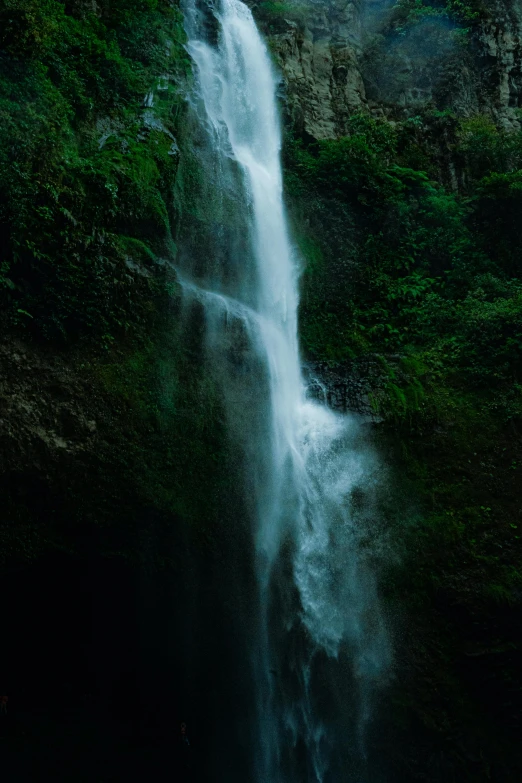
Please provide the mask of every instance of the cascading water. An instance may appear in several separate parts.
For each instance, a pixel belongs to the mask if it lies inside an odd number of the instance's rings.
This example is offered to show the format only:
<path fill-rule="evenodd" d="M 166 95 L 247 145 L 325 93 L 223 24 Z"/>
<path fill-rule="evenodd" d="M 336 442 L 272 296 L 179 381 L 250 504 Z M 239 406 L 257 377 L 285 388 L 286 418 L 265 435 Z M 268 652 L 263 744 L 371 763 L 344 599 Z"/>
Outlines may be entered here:
<path fill-rule="evenodd" d="M 217 263 L 195 264 L 186 258 L 179 276 L 187 300 L 197 301 L 204 311 L 206 323 L 206 353 L 211 370 L 221 385 L 231 430 L 244 459 L 244 496 L 252 521 L 253 561 L 259 590 L 251 609 L 255 615 L 251 649 L 251 675 L 255 683 L 256 712 L 252 729 L 252 778 L 259 783 L 359 782 L 365 777 L 364 729 L 369 716 L 371 688 L 389 663 L 388 641 L 365 548 L 368 531 L 363 512 L 356 513 L 354 490 L 363 485 L 368 496 L 374 467 L 370 450 L 363 448 L 355 419 L 340 415 L 309 399 L 300 364 L 297 330 L 298 261 L 290 241 L 284 207 L 280 158 L 281 138 L 275 94 L 277 84 L 265 44 L 258 33 L 250 10 L 239 0 L 222 0 L 216 8 L 188 3 L 185 10 L 189 52 L 195 64 L 197 85 L 192 106 L 208 151 L 199 153 L 207 182 L 200 187 L 199 202 L 214 201 Z"/>

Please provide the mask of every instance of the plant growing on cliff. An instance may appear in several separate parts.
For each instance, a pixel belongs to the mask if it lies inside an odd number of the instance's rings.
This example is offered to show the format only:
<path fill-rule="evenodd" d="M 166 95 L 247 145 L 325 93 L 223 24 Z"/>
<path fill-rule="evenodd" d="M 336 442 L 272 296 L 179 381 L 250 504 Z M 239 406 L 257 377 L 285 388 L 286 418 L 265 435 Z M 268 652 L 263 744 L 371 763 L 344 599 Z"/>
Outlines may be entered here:
<path fill-rule="evenodd" d="M 154 254 L 170 252 L 170 214 L 166 207 L 176 169 L 172 132 L 180 99 L 173 90 L 163 91 L 157 113 L 162 120 L 150 121 L 144 113 L 143 101 L 161 73 L 181 76 L 188 62 L 182 46 L 183 36 L 180 12 L 167 0 L 136 2 L 61 3 L 56 0 L 5 0 L 0 6 L 0 210 L 2 275 L 5 282 L 1 294 L 4 323 L 20 322 L 16 314 L 23 310 L 34 316 L 26 323 L 38 337 L 65 338 L 130 330 L 145 318 L 158 289 L 149 267 Z M 123 237 L 133 236 L 150 247 L 150 254 L 129 261 L 129 245 Z"/>

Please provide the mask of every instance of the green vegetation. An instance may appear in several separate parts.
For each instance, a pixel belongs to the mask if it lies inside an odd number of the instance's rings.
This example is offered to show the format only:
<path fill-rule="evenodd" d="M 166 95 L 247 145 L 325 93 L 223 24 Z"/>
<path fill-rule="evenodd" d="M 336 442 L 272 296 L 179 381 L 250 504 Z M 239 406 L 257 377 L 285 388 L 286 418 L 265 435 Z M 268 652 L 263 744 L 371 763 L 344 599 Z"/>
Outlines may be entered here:
<path fill-rule="evenodd" d="M 414 143 L 409 121 L 397 129 L 360 115 L 351 119 L 351 135 L 336 141 L 324 141 L 305 149 L 296 141 L 287 147 L 287 164 L 292 174 L 291 187 L 297 197 L 302 188 L 315 203 L 311 258 L 305 274 L 302 319 L 305 345 L 310 357 L 342 362 L 368 352 L 422 356 L 434 366 L 439 357 L 449 372 L 456 373 L 477 388 L 513 388 L 522 354 L 520 244 L 520 222 L 514 218 L 520 213 L 522 136 L 502 133 L 478 120 L 461 124 L 456 134 L 454 154 L 463 160 L 463 184 L 460 194 L 436 181 L 435 162 Z M 328 220 L 330 247 L 321 244 L 318 218 Z M 427 165 L 425 171 L 416 167 L 420 160 Z"/>
<path fill-rule="evenodd" d="M 87 551 L 151 568 L 182 567 L 172 543 L 190 535 L 197 548 L 205 547 L 221 534 L 223 519 L 222 497 L 226 497 L 228 509 L 235 509 L 237 480 L 232 468 L 218 390 L 197 355 L 186 348 L 185 335 L 163 323 L 164 331 L 123 348 L 112 346 L 111 352 L 70 352 L 58 358 L 53 371 L 42 367 L 30 349 L 23 359 L 28 366 L 36 365 L 28 377 L 16 363 L 2 362 L 2 371 L 25 404 L 11 415 L 12 434 L 5 442 L 7 464 L 0 483 L 0 500 L 4 511 L 0 528 L 0 571 L 59 552 L 81 557 Z M 30 449 L 20 461 L 19 452 L 24 446 L 25 409 L 35 390 L 34 376 L 37 380 L 41 411 L 40 430 L 52 446 L 44 451 L 42 475 L 37 458 L 43 442 L 30 434 Z M 63 447 L 53 449 L 53 435 Z"/>
<path fill-rule="evenodd" d="M 281 20 L 289 20 L 303 25 L 310 13 L 310 9 L 304 4 L 297 2 L 284 2 L 280 0 L 263 0 L 256 9 L 256 17 L 261 24 L 265 26 L 268 32 L 275 32 Z"/>
<path fill-rule="evenodd" d="M 21 461 L 19 484 L 30 486 L 32 472 L 50 500 L 41 508 L 32 502 L 30 490 L 23 502 L 11 481 L 0 486 L 6 521 L 0 531 L 6 561 L 31 560 L 51 550 L 80 551 L 86 538 L 93 550 L 134 560 L 147 559 L 164 564 L 173 556 L 170 541 L 190 534 L 208 541 L 220 525 L 222 509 L 218 501 L 224 491 L 233 506 L 233 481 L 218 394 L 195 348 L 201 329 L 191 316 L 192 342 L 179 319 L 179 290 L 168 269 L 177 252 L 174 240 L 179 212 L 204 179 L 191 157 L 181 171 L 179 148 L 186 136 L 183 90 L 190 76 L 190 63 L 185 50 L 181 11 L 171 0 L 44 0 L 0 0 L 0 315 L 6 341 L 22 338 L 28 347 L 25 362 L 38 368 L 42 349 L 56 356 L 61 371 L 44 366 L 39 389 L 46 412 L 40 432 L 49 445 L 44 478 L 33 465 L 35 442 Z M 19 409 L 12 419 L 13 443 L 6 449 L 8 470 L 16 461 L 28 415 Z M 6 348 L 4 372 L 17 384 L 17 367 Z M 78 449 L 91 419 L 95 441 Z M 19 387 L 20 398 L 32 391 Z"/>
<path fill-rule="evenodd" d="M 423 0 L 398 0 L 394 7 L 393 21 L 395 29 L 399 32 L 403 31 L 407 25 L 412 25 L 430 19 L 435 19 L 451 21 L 462 24 L 476 22 L 486 8 L 483 0 L 472 0 L 468 3 L 463 0 L 447 0 L 434 4 L 428 3 Z"/>
<path fill-rule="evenodd" d="M 190 313 L 185 331 L 175 323 L 177 300 L 166 262 L 176 257 L 177 215 L 184 212 L 185 249 L 199 264 L 216 255 L 215 225 L 223 236 L 237 221 L 237 204 L 226 197 L 211 205 L 212 187 L 201 164 L 194 128 L 183 127 L 181 85 L 189 70 L 179 9 L 169 0 L 0 0 L 0 309 L 13 396 L 8 396 L 9 440 L 0 497 L 4 510 L 0 536 L 7 564 L 34 560 L 47 551 L 95 552 L 156 566 L 184 566 L 175 548 L 186 534 L 215 550 L 234 535 L 242 516 L 237 465 L 229 451 L 220 393 L 201 362 L 201 313 Z M 458 746 L 463 725 L 482 743 L 477 763 L 452 750 L 457 775 L 449 772 L 443 780 L 509 780 L 509 744 L 516 731 L 522 687 L 515 654 L 522 646 L 512 613 L 522 594 L 522 520 L 520 516 L 522 393 L 522 133 L 502 131 L 484 116 L 459 121 L 450 111 L 428 111 L 393 124 L 354 115 L 347 137 L 308 145 L 289 137 L 285 147 L 286 178 L 297 239 L 305 261 L 300 331 L 306 356 L 346 374 L 369 365 L 364 400 L 376 418 L 375 435 L 395 472 L 381 515 L 399 554 L 386 565 L 384 590 L 392 607 L 401 604 L 414 618 L 411 668 L 423 672 L 412 695 L 410 682 L 399 683 L 397 725 L 411 711 L 428 734 Z M 401 0 L 391 13 L 388 34 L 403 42 L 414 27 L 412 66 L 454 49 L 455 38 L 485 12 L 481 0 L 426 4 L 419 0 Z M 479 714 L 489 709 L 457 669 L 477 660 L 475 671 L 513 702 L 496 728 Z M 302 24 L 308 11 L 298 3 L 261 2 L 256 14 L 270 31 L 288 19 Z M 22 389 L 19 358 L 9 341 L 14 334 L 32 345 L 23 358 L 39 382 Z M 402 79 L 383 57 L 375 89 L 389 77 L 400 92 Z M 193 145 L 179 166 L 177 138 Z M 40 358 L 53 341 L 56 367 Z"/>
<path fill-rule="evenodd" d="M 14 325 L 29 329 L 38 339 L 70 340 L 91 335 L 106 343 L 128 333 L 149 317 L 158 291 L 158 276 L 151 275 L 156 257 L 172 254 L 170 202 L 177 161 L 174 133 L 181 102 L 174 79 L 187 70 L 180 11 L 167 0 L 96 2 L 43 0 L 2 0 L 0 7 L 0 299 L 4 328 Z M 145 95 L 155 93 L 154 110 L 145 108 Z"/>
<path fill-rule="evenodd" d="M 0 318 L 5 337 L 0 349 L 3 371 L 21 400 L 31 399 L 34 392 L 17 364 L 12 341 L 23 339 L 24 363 L 39 375 L 39 432 L 32 422 L 27 453 L 19 454 L 32 403 L 19 404 L 11 418 L 5 466 L 19 477 L 0 484 L 0 496 L 6 512 L 0 530 L 4 562 L 30 561 L 49 551 L 81 551 L 87 539 L 93 551 L 136 561 L 146 559 L 165 566 L 172 556 L 172 541 L 191 535 L 201 543 L 216 535 L 223 515 L 219 499 L 226 493 L 228 509 L 234 506 L 233 476 L 218 392 L 199 355 L 201 325 L 193 313 L 185 330 L 180 315 L 179 289 L 169 269 L 175 258 L 179 211 L 190 210 L 190 197 L 205 181 L 194 155 L 186 154 L 182 168 L 179 146 L 192 144 L 185 117 L 183 92 L 190 77 L 190 63 L 185 50 L 181 11 L 172 0 L 0 0 Z M 34 454 L 44 448 L 44 477 Z M 43 505 L 32 500 L 41 490 L 47 499 Z M 53 356 L 57 365 L 48 364 L 41 356 Z M 23 500 L 16 486 L 26 487 Z"/>
<path fill-rule="evenodd" d="M 519 432 L 522 424 L 522 292 L 521 233 L 522 133 L 502 131 L 484 116 L 458 122 L 450 113 L 430 112 L 392 126 L 363 115 L 352 117 L 349 137 L 306 145 L 289 138 L 285 158 L 293 217 L 305 263 L 300 327 L 307 356 L 348 375 L 372 362 L 373 371 L 366 377 L 366 398 L 377 419 L 377 438 L 393 469 L 395 490 L 382 504 L 401 560 L 387 567 L 385 591 L 416 617 L 417 666 L 427 666 L 438 672 L 439 686 L 403 683 L 403 689 L 418 688 L 408 703 L 427 733 L 418 739 L 420 746 L 433 728 L 451 744 L 464 724 L 489 747 L 475 773 L 464 760 L 452 761 L 466 780 L 482 780 L 491 758 L 506 758 L 498 779 L 517 780 L 506 744 L 518 725 L 517 706 L 500 720 L 501 735 L 493 733 L 486 717 L 488 693 L 477 692 L 456 670 L 462 655 L 478 655 L 476 679 L 492 677 L 498 692 L 518 705 L 522 687 L 516 668 L 521 641 L 509 613 L 519 608 L 522 585 L 522 522 L 519 505 L 522 461 Z M 434 127 L 450 140 L 451 160 L 456 163 L 457 179 L 449 174 L 448 160 L 433 143 Z M 496 653 L 481 657 L 494 636 Z"/>
<path fill-rule="evenodd" d="M 414 438 L 434 437 L 434 431 L 446 430 L 448 458 L 476 456 L 478 440 L 504 442 L 520 425 L 522 414 L 522 279 L 520 222 L 515 216 L 521 214 L 522 134 L 507 134 L 480 117 L 459 124 L 455 129 L 454 154 L 462 163 L 461 187 L 458 193 L 436 180 L 435 160 L 415 143 L 415 123 L 407 122 L 396 128 L 361 115 L 351 120 L 351 136 L 335 141 L 325 141 L 307 148 L 294 141 L 287 145 L 287 165 L 291 173 L 290 184 L 299 231 L 299 205 L 305 198 L 307 214 L 312 214 L 310 236 L 301 242 L 301 250 L 309 260 L 304 273 L 301 318 L 304 345 L 310 359 L 347 367 L 367 355 L 380 356 L 379 383 L 369 392 L 374 411 L 400 434 L 409 450 Z M 426 164 L 424 171 L 415 166 L 420 160 Z M 433 499 L 434 486 L 425 489 Z"/>

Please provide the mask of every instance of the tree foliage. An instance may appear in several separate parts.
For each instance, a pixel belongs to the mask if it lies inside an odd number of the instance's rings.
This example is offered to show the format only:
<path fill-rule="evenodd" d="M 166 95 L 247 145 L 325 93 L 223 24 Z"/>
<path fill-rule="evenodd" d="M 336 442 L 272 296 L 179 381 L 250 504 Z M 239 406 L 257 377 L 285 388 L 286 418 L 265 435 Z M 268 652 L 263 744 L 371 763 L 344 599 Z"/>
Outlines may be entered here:
<path fill-rule="evenodd" d="M 2 0 L 0 11 L 0 293 L 4 322 L 29 326 L 38 337 L 68 339 L 94 334 L 104 339 L 146 317 L 146 305 L 154 295 L 154 281 L 142 263 L 171 250 L 169 203 L 176 162 L 173 132 L 180 101 L 170 77 L 186 67 L 180 13 L 168 0 L 147 0 L 143 2 L 60 2 L 53 0 Z M 144 97 L 160 85 L 154 112 L 144 106 Z M 128 237 L 135 237 L 148 251 L 130 255 Z"/>
<path fill-rule="evenodd" d="M 294 141 L 288 148 L 288 165 L 313 196 L 318 213 L 352 238 L 351 248 L 344 252 L 337 247 L 323 247 L 322 280 L 318 278 L 317 264 L 305 273 L 302 320 L 309 355 L 340 361 L 363 351 L 414 354 L 440 343 L 442 352 L 450 341 L 455 347 L 447 357 L 459 371 L 471 373 L 476 383 L 498 383 L 515 379 L 522 356 L 520 349 L 521 286 L 520 241 L 521 176 L 522 135 L 500 132 L 481 118 L 461 125 L 455 152 L 463 160 L 465 188 L 460 194 L 447 188 L 427 171 L 409 166 L 404 130 L 361 115 L 351 120 L 351 135 L 337 140 L 322 141 L 306 148 Z M 344 343 L 339 345 L 339 319 L 346 325 Z M 320 317 L 325 328 L 318 328 L 315 319 Z M 325 317 L 325 305 L 332 318 Z"/>

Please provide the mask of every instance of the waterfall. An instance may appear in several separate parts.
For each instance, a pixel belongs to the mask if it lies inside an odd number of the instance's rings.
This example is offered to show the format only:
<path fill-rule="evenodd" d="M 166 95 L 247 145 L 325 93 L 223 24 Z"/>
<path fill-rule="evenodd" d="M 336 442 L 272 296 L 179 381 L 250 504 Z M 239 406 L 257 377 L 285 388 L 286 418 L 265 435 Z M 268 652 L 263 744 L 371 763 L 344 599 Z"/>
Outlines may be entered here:
<path fill-rule="evenodd" d="M 179 277 L 187 300 L 199 303 L 206 317 L 205 349 L 210 371 L 221 385 L 231 432 L 244 461 L 244 494 L 252 524 L 252 560 L 259 592 L 252 604 L 255 630 L 251 647 L 251 675 L 255 683 L 256 710 L 252 730 L 252 779 L 259 783 L 359 783 L 365 776 L 365 728 L 371 713 L 371 692 L 389 665 L 389 646 L 366 545 L 371 531 L 371 497 L 376 467 L 374 455 L 364 444 L 356 418 L 335 413 L 309 397 L 301 369 L 297 327 L 299 260 L 291 241 L 284 206 L 280 156 L 281 134 L 276 98 L 277 81 L 266 46 L 257 29 L 250 10 L 239 0 L 221 0 L 216 7 L 187 1 L 185 9 L 188 50 L 195 65 L 196 86 L 191 104 L 199 135 L 194 142 L 202 176 L 192 213 L 208 210 L 214 230 L 206 239 L 208 261 L 196 261 L 186 251 Z M 367 500 L 362 512 L 355 500 L 362 487 Z"/>

